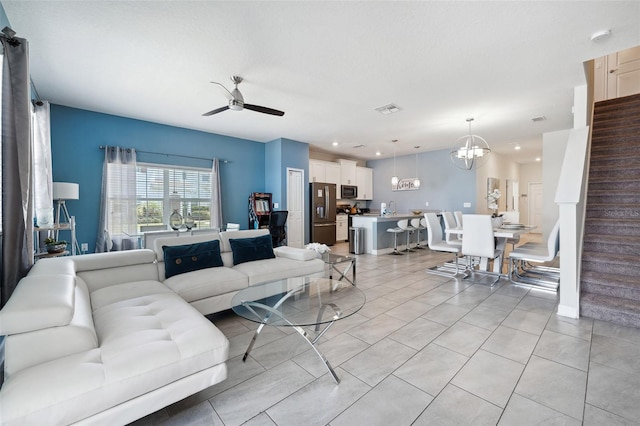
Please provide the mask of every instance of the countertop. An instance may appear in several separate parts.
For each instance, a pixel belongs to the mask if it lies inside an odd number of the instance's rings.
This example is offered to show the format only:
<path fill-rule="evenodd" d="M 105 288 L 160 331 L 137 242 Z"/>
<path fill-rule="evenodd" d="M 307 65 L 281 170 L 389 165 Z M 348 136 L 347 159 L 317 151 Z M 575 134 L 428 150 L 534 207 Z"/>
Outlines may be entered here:
<path fill-rule="evenodd" d="M 416 215 L 411 213 L 406 214 L 399 214 L 386 216 L 382 216 L 375 214 L 366 214 L 354 216 L 355 217 L 366 219 L 371 221 L 380 222 L 391 222 L 406 219 L 422 218 L 424 214 Z"/>

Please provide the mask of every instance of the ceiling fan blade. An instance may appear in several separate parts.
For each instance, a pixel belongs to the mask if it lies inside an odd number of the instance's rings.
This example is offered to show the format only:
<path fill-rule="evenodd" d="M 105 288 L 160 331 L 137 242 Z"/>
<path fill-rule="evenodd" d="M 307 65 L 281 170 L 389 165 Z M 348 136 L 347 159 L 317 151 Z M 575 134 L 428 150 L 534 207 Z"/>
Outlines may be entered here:
<path fill-rule="evenodd" d="M 218 108 L 208 112 L 207 112 L 201 115 L 203 116 L 210 116 L 221 112 L 229 109 L 229 106 L 224 106 L 219 108 Z"/>
<path fill-rule="evenodd" d="M 233 100 L 234 98 L 233 94 L 223 85 L 220 83 L 211 81 L 210 83 L 214 84 L 218 86 L 223 90 L 221 91 L 228 100 Z"/>
<path fill-rule="evenodd" d="M 285 113 L 281 111 L 266 107 L 249 104 L 244 103 L 244 108 L 258 112 L 273 115 L 279 116 L 283 116 Z"/>

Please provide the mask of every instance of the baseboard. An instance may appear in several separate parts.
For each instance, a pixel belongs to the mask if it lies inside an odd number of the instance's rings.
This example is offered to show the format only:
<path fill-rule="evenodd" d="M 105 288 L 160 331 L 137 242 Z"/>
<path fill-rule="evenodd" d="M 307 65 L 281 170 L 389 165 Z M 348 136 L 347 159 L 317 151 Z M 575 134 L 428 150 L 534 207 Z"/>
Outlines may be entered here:
<path fill-rule="evenodd" d="M 576 319 L 579 318 L 579 308 L 565 305 L 558 305 L 557 314 L 561 316 L 572 318 Z"/>

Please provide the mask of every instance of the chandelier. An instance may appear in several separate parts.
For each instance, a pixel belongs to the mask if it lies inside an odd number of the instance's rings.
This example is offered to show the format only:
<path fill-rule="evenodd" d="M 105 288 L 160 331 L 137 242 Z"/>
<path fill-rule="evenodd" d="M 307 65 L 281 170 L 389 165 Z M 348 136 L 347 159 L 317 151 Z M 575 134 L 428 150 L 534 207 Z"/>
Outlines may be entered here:
<path fill-rule="evenodd" d="M 452 162 L 456 167 L 467 170 L 471 170 L 475 164 L 477 168 L 481 166 L 486 162 L 491 150 L 486 140 L 481 137 L 471 133 L 471 123 L 475 118 L 469 118 L 465 120 L 469 123 L 469 134 L 458 139 L 450 152 L 450 157 Z"/>

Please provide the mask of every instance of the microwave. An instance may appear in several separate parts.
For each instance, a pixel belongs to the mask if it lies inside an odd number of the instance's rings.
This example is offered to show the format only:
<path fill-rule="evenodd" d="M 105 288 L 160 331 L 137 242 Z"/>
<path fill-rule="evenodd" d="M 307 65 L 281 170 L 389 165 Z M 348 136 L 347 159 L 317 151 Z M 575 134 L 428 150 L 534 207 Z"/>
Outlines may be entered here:
<path fill-rule="evenodd" d="M 341 185 L 341 199 L 353 199 L 357 198 L 357 186 L 349 185 Z"/>

